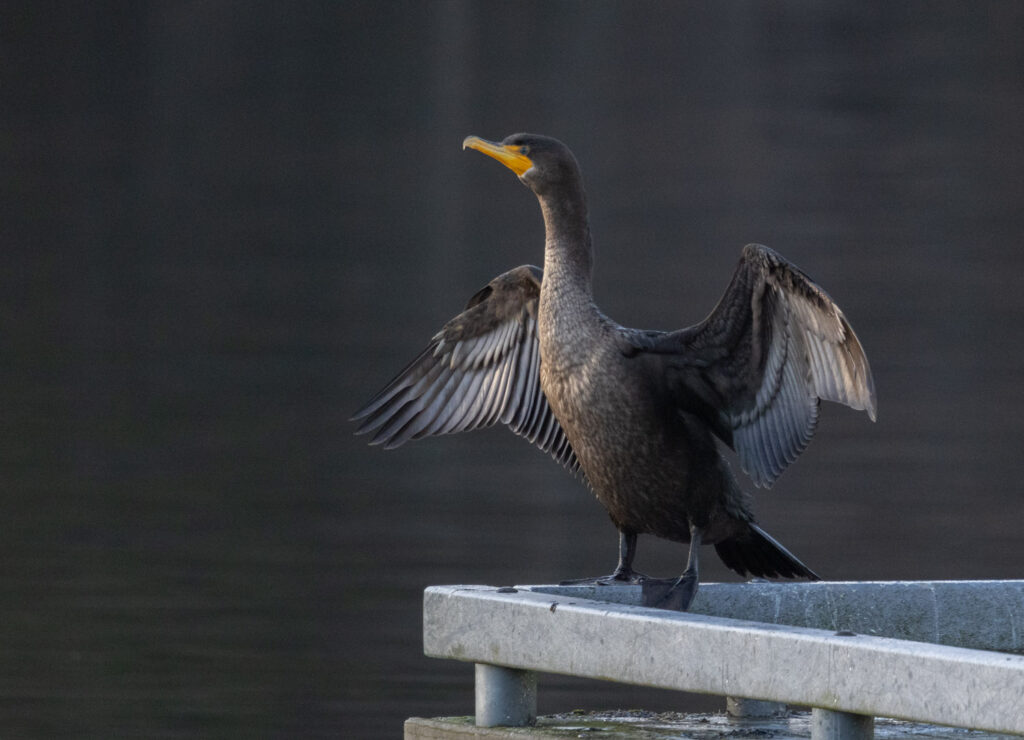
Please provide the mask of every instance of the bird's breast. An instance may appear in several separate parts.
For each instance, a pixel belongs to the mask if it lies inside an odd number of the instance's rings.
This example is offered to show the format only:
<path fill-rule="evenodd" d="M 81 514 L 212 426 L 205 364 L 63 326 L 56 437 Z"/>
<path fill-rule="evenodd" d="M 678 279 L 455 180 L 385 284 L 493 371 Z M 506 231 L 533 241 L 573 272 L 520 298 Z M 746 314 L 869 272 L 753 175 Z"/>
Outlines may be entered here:
<path fill-rule="evenodd" d="M 541 384 L 549 403 L 593 485 L 607 479 L 609 488 L 620 487 L 640 468 L 659 478 L 662 471 L 680 472 L 674 460 L 681 457 L 680 443 L 670 410 L 663 404 L 659 404 L 650 382 L 633 362 L 614 349 L 576 353 L 568 364 L 550 362 L 542 355 Z"/>
<path fill-rule="evenodd" d="M 688 538 L 688 516 L 695 507 L 712 512 L 728 484 L 719 468 L 720 459 L 710 435 L 681 416 L 659 391 L 657 379 L 649 376 L 650 367 L 635 359 L 625 357 L 613 347 L 578 353 L 570 365 L 549 364 L 542 358 L 541 383 L 552 409 L 562 427 L 593 490 L 618 526 L 638 532 L 647 532 L 674 539 Z"/>

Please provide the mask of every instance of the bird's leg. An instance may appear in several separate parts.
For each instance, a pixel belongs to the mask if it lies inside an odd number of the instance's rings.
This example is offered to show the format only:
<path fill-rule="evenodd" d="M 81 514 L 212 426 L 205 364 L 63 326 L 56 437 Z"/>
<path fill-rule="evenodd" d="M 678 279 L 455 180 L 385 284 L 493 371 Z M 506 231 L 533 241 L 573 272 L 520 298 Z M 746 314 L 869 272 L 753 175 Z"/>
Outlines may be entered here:
<path fill-rule="evenodd" d="M 612 580 L 623 582 L 635 583 L 638 576 L 642 578 L 640 574 L 635 573 L 632 568 L 632 564 L 636 553 L 637 534 L 632 532 L 619 531 L 619 559 L 616 568 L 611 577 Z"/>
<path fill-rule="evenodd" d="M 609 585 L 613 583 L 636 584 L 642 583 L 647 577 L 633 570 L 632 565 L 636 553 L 637 539 L 637 533 L 619 530 L 619 559 L 615 570 L 611 575 L 594 578 L 579 579 L 566 581 L 561 581 L 559 585 Z"/>
<path fill-rule="evenodd" d="M 680 611 L 687 611 L 697 591 L 699 583 L 699 550 L 702 539 L 702 529 L 696 525 L 690 524 L 690 545 L 686 570 L 666 591 L 663 585 L 654 583 L 644 583 L 643 604 L 649 606 Z"/>

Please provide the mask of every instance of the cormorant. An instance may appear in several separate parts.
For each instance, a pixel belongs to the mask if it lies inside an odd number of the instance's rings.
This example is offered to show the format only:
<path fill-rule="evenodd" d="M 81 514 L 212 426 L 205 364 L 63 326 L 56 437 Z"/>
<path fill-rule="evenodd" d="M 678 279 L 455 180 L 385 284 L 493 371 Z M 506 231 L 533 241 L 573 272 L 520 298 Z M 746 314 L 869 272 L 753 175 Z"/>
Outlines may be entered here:
<path fill-rule="evenodd" d="M 500 421 L 581 476 L 607 510 L 620 535 L 619 558 L 614 574 L 595 581 L 643 583 L 646 603 L 685 611 L 697 590 L 699 545 L 712 543 L 725 564 L 740 575 L 817 579 L 817 575 L 756 524 L 749 504 L 715 439 L 735 450 L 742 468 L 758 486 L 769 486 L 806 447 L 815 429 L 820 398 L 841 403 L 875 418 L 876 400 L 869 363 L 850 324 L 830 297 L 805 274 L 765 245 L 746 245 L 730 284 L 715 309 L 700 324 L 670 333 L 623 328 L 596 308 L 592 293 L 592 248 L 585 195 L 578 163 L 566 145 L 545 135 L 515 134 L 496 144 L 471 135 L 462 143 L 508 166 L 538 197 L 545 225 L 544 269 L 523 265 L 494 278 L 434 336 L 428 347 L 352 418 L 362 422 L 356 433 L 375 433 L 371 443 L 393 448 L 411 439 L 487 427 Z M 686 570 L 677 580 L 647 579 L 632 568 L 639 533 L 690 544 Z"/>

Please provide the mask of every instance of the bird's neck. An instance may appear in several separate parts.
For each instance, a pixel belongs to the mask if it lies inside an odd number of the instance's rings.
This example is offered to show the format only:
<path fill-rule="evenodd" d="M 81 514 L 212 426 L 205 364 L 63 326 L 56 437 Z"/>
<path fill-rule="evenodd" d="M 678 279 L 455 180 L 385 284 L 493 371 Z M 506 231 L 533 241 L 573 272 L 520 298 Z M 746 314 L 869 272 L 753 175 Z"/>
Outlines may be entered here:
<path fill-rule="evenodd" d="M 540 197 L 546 230 L 545 258 L 539 309 L 539 336 L 542 365 L 547 368 L 550 377 L 575 373 L 578 364 L 584 362 L 594 346 L 594 339 L 600 331 L 601 317 L 593 301 L 591 277 L 592 271 L 592 249 L 585 200 L 580 187 L 578 193 L 556 198 Z"/>
<path fill-rule="evenodd" d="M 575 187 L 568 193 L 562 192 L 555 196 L 539 196 L 545 226 L 544 287 L 549 287 L 561 294 L 588 301 L 592 300 L 592 272 L 593 256 L 586 202 L 582 187 Z"/>

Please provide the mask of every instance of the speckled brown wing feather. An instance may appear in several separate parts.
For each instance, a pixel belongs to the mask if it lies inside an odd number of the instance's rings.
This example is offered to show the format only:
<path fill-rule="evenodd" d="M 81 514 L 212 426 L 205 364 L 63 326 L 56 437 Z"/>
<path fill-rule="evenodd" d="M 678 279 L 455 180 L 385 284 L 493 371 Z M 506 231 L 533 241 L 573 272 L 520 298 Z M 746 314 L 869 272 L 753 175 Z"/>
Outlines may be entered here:
<path fill-rule="evenodd" d="M 537 334 L 537 318 L 542 270 L 533 266 L 521 266 L 498 276 L 471 298 L 464 311 L 449 321 L 434 337 L 425 350 L 352 417 L 361 422 L 356 434 L 374 433 L 371 443 L 393 448 L 409 440 L 488 427 L 500 422 L 532 442 L 575 473 L 580 465 L 540 386 L 540 355 Z"/>
<path fill-rule="evenodd" d="M 780 474 L 805 449 L 815 430 L 820 399 L 838 402 L 867 413 L 873 421 L 876 414 L 875 390 L 868 360 L 850 324 L 833 300 L 810 278 L 771 249 L 760 245 L 747 245 L 730 285 L 712 313 L 701 324 L 658 338 L 650 352 L 666 355 L 666 371 L 680 406 L 701 415 L 724 441 L 736 449 L 742 467 L 759 486 L 770 486 Z"/>

